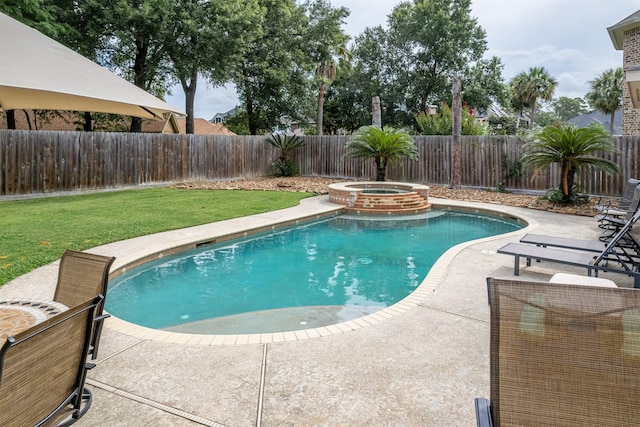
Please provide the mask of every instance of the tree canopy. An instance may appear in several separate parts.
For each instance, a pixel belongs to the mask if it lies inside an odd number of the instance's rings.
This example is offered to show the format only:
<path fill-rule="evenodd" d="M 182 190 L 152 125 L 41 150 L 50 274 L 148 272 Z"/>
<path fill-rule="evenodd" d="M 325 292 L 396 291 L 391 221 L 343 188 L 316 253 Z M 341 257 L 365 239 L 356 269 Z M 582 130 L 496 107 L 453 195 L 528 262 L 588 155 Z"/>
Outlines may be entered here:
<path fill-rule="evenodd" d="M 386 25 L 367 28 L 351 41 L 342 28 L 350 11 L 344 7 L 333 7 L 329 0 L 113 0 L 7 0 L 0 3 L 0 10 L 36 28 L 162 99 L 178 82 L 185 94 L 188 132 L 193 132 L 194 106 L 198 77 L 215 86 L 234 83 L 240 103 L 233 127 L 255 134 L 288 129 L 293 123 L 305 127 L 315 124 L 316 133 L 349 133 L 371 123 L 371 98 L 380 97 L 382 124 L 399 128 L 419 128 L 416 117 L 433 107 L 452 102 L 451 83 L 456 77 L 462 81 L 462 102 L 475 112 L 485 113 L 493 103 L 521 114 L 529 108 L 532 123 L 540 101 L 552 99 L 557 82 L 543 67 L 532 67 L 518 74 L 507 85 L 502 78 L 503 65 L 499 57 L 487 57 L 486 32 L 471 14 L 471 0 L 414 0 L 400 2 L 388 16 Z M 612 114 L 619 107 L 620 74 L 605 72 L 593 81 L 588 99 L 593 108 Z M 585 111 L 584 102 L 562 98 L 553 104 L 553 112 L 543 111 L 538 122 L 546 124 L 568 119 Z M 140 130 L 140 120 L 132 120 L 130 131 Z"/>
<path fill-rule="evenodd" d="M 428 105 L 436 103 L 450 97 L 452 77 L 462 75 L 468 64 L 473 64 L 480 60 L 487 49 L 486 32 L 478 25 L 477 19 L 470 16 L 471 0 L 417 0 L 412 3 L 404 2 L 395 7 L 389 18 L 389 29 L 387 43 L 388 52 L 391 57 L 389 66 L 394 76 L 393 83 L 405 89 L 404 106 L 408 111 L 414 112 L 425 111 Z"/>
<path fill-rule="evenodd" d="M 194 133 L 194 104 L 198 77 L 203 76 L 214 86 L 230 81 L 233 64 L 240 61 L 247 48 L 254 40 L 262 35 L 263 10 L 258 6 L 257 0 L 237 0 L 232 2 L 223 0 L 213 0 L 206 2 L 184 0 L 173 3 L 171 26 L 166 44 L 170 64 L 169 68 L 171 76 L 178 80 L 185 94 L 186 133 Z"/>
<path fill-rule="evenodd" d="M 615 113 L 622 105 L 622 87 L 624 79 L 623 69 L 620 67 L 615 69 L 610 69 L 605 71 L 596 77 L 591 83 L 591 89 L 586 95 L 586 99 L 593 108 L 606 114 L 610 115 L 609 133 L 614 133 L 614 123 Z"/>

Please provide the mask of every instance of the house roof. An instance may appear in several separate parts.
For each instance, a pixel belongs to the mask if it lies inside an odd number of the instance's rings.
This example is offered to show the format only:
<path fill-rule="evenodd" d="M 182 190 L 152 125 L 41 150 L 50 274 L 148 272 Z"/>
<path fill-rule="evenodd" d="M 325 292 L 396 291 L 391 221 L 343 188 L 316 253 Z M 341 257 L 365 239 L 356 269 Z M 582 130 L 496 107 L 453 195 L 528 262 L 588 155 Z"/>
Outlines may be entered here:
<path fill-rule="evenodd" d="M 236 114 L 236 109 L 234 106 L 234 108 L 225 112 L 221 113 L 216 113 L 211 120 L 212 122 L 217 118 L 224 119 L 227 117 L 234 117 Z"/>
<path fill-rule="evenodd" d="M 566 121 L 566 123 L 574 125 L 579 128 L 583 128 L 595 123 L 601 124 L 605 129 L 609 130 L 610 119 L 610 115 L 595 110 L 594 112 L 580 115 Z M 618 109 L 614 116 L 614 124 L 613 135 L 622 135 L 623 109 Z"/>
<path fill-rule="evenodd" d="M 217 123 L 212 123 L 203 118 L 194 118 L 194 134 L 207 135 L 236 135 L 221 124 Z M 186 118 L 177 117 L 176 121 L 180 130 L 180 133 L 186 133 Z"/>
<path fill-rule="evenodd" d="M 623 50 L 624 32 L 635 27 L 640 26 L 640 10 L 630 15 L 614 25 L 608 28 L 607 29 L 614 46 L 616 50 Z"/>
<path fill-rule="evenodd" d="M 67 111 L 62 111 L 49 115 L 46 120 L 35 117 L 33 111 L 27 110 L 29 115 L 28 121 L 24 110 L 17 110 L 15 113 L 16 129 L 21 130 L 30 130 L 29 122 L 32 130 L 63 131 L 75 131 L 82 130 L 81 122 L 83 117 L 78 113 Z M 184 134 L 186 131 L 186 118 L 173 115 L 167 120 L 163 121 L 144 119 L 142 121 L 142 132 L 147 133 L 180 133 Z M 236 135 L 222 125 L 211 123 L 202 118 L 195 118 L 195 134 L 212 135 Z M 114 128 L 108 131 L 123 132 L 127 132 L 130 125 L 130 119 L 121 115 L 121 119 L 110 123 Z M 5 112 L 0 112 L 0 129 L 7 129 L 6 116 Z M 100 125 L 97 120 L 94 124 L 96 131 L 101 131 Z"/>

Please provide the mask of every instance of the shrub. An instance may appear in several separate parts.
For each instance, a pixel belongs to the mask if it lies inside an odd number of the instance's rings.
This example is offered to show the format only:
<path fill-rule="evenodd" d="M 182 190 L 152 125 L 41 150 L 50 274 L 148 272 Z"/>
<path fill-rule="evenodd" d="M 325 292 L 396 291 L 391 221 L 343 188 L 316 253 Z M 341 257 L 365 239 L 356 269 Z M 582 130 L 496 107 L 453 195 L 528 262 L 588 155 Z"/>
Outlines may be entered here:
<path fill-rule="evenodd" d="M 275 169 L 275 176 L 295 176 L 298 172 L 298 165 L 290 158 L 289 153 L 296 148 L 304 145 L 303 140 L 298 136 L 290 136 L 277 134 L 275 135 L 271 135 L 266 141 L 277 149 L 279 150 L 279 155 L 276 160 L 272 163 Z"/>
<path fill-rule="evenodd" d="M 415 118 L 420 134 L 425 135 L 451 135 L 453 130 L 452 109 L 446 104 L 442 104 L 435 115 L 430 115 L 423 112 L 415 116 Z M 475 117 L 471 112 L 468 106 L 463 106 L 462 112 L 461 135 L 481 135 L 486 133 L 483 125 L 477 121 Z"/>

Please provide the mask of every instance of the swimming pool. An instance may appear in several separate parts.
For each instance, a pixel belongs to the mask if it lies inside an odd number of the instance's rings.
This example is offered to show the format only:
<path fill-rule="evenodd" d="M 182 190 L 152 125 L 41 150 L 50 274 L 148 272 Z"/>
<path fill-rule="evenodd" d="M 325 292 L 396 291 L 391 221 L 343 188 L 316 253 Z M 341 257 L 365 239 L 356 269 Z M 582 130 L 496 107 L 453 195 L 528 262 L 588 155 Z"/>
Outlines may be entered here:
<path fill-rule="evenodd" d="M 496 216 L 444 211 L 433 211 L 426 215 L 404 219 L 395 218 L 388 220 L 340 216 L 180 253 L 151 262 L 122 274 L 110 282 L 106 309 L 112 314 L 127 321 L 148 327 L 173 331 L 204 334 L 257 333 L 293 330 L 329 325 L 356 318 L 392 305 L 408 295 L 419 285 L 435 261 L 450 247 L 462 242 L 517 230 L 523 226 L 516 221 Z"/>

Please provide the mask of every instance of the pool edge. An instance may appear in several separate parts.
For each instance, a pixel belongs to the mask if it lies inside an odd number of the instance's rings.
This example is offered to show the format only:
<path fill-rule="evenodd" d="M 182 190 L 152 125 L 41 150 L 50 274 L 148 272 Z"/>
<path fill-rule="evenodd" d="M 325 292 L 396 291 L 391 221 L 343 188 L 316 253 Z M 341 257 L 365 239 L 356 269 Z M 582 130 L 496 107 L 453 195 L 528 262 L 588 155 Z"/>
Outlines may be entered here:
<path fill-rule="evenodd" d="M 446 273 L 448 267 L 453 260 L 463 249 L 479 243 L 506 238 L 530 231 L 539 225 L 536 221 L 526 217 L 526 209 L 507 206 L 473 202 L 464 202 L 433 198 L 432 203 L 434 208 L 445 209 L 453 208 L 480 213 L 487 213 L 515 219 L 526 224 L 524 228 L 516 231 L 469 241 L 458 244 L 447 250 L 434 264 L 419 286 L 410 294 L 398 302 L 374 313 L 351 320 L 323 327 L 271 333 L 212 335 L 171 332 L 144 327 L 113 316 L 107 319 L 104 325 L 108 330 L 141 339 L 159 342 L 202 346 L 263 344 L 303 340 L 334 335 L 356 330 L 382 322 L 405 313 L 416 307 L 436 289 Z M 136 254 L 117 258 L 112 277 L 158 254 L 173 253 L 206 240 L 207 229 L 230 230 L 229 225 L 244 222 L 250 222 L 248 230 L 254 231 L 272 228 L 339 214 L 344 206 L 328 203 L 328 196 L 318 196 L 304 200 L 296 207 L 185 229 L 132 239 L 98 247 L 93 250 L 104 253 L 118 244 L 119 253 L 129 242 L 160 235 L 166 238 L 176 233 L 176 240 L 171 243 L 167 242 L 164 250 L 156 242 L 155 250 L 144 255 L 141 250 Z M 203 229 L 202 233 L 185 233 L 193 235 L 190 242 L 185 241 L 183 230 Z M 211 231 L 208 242 L 216 236 L 216 231 Z"/>

